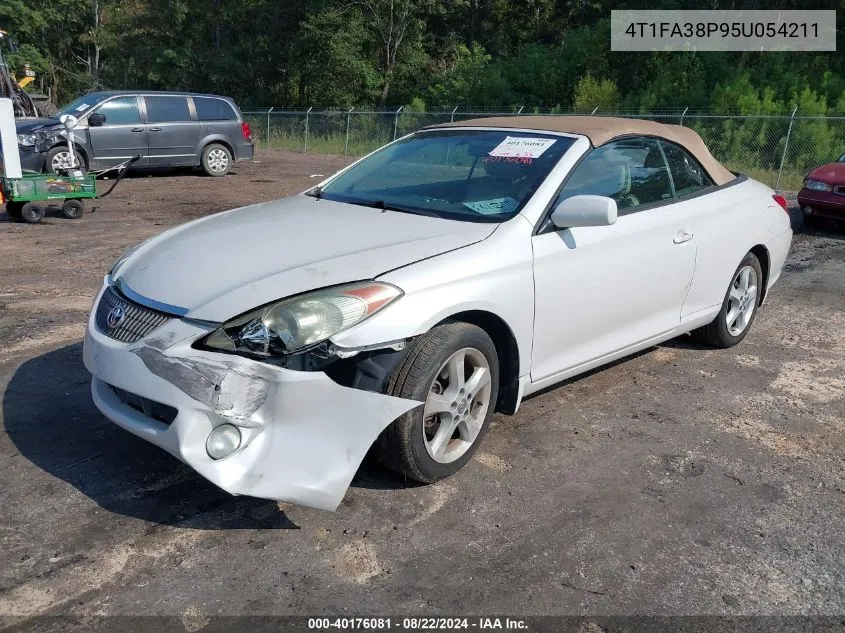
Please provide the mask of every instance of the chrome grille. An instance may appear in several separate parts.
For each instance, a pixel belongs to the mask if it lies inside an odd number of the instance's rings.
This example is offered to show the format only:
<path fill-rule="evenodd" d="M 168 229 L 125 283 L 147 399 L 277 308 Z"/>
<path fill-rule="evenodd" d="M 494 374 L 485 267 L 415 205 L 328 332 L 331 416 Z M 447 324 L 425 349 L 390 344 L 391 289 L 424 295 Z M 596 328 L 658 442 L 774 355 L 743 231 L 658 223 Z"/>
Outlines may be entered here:
<path fill-rule="evenodd" d="M 110 285 L 105 291 L 97 307 L 95 322 L 99 330 L 110 338 L 127 343 L 136 342 L 172 318 L 170 315 L 142 306 L 127 299 Z"/>
<path fill-rule="evenodd" d="M 841 195 L 845 195 L 845 186 L 838 186 L 834 187 L 834 192 Z"/>

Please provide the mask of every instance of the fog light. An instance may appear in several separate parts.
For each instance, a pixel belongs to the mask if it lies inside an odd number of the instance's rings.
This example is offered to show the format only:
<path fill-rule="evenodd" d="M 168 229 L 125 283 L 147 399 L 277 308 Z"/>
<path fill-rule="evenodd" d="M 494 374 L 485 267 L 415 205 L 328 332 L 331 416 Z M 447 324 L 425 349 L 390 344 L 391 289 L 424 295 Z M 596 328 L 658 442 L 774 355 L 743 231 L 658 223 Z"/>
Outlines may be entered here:
<path fill-rule="evenodd" d="M 213 459 L 218 460 L 229 456 L 235 452 L 239 447 L 241 442 L 241 435 L 239 430 L 236 426 L 229 424 L 223 424 L 213 429 L 207 438 L 206 449 L 209 456 Z"/>

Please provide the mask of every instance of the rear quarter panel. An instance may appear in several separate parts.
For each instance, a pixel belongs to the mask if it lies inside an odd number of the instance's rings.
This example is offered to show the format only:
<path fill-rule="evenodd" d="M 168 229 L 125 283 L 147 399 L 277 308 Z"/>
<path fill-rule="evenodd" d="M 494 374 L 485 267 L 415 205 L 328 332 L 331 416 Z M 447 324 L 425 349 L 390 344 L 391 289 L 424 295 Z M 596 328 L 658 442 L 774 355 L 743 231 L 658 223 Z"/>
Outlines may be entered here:
<path fill-rule="evenodd" d="M 252 143 L 246 141 L 243 136 L 240 121 L 210 121 L 201 123 L 201 140 L 196 150 L 197 164 L 199 163 L 202 151 L 209 143 L 216 142 L 221 143 L 228 147 L 232 153 L 235 161 L 253 158 L 254 149 Z"/>
<path fill-rule="evenodd" d="M 771 198 L 774 192 L 768 187 L 751 179 L 745 180 L 690 200 L 697 252 L 694 276 L 681 315 L 683 319 L 694 319 L 696 315 L 718 311 L 733 275 L 743 257 L 756 246 L 761 245 L 768 251 L 771 267 L 769 280 L 778 278 L 791 238 L 790 216 Z"/>

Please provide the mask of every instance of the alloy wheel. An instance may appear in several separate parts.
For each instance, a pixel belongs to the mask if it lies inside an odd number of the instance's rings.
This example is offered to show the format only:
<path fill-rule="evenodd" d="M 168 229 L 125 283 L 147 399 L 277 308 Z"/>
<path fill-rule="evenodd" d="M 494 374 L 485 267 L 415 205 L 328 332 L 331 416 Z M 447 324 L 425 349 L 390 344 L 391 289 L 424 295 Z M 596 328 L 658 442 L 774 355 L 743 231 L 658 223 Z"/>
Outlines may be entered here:
<path fill-rule="evenodd" d="M 481 430 L 490 405 L 491 387 L 490 367 L 484 355 L 474 348 L 463 348 L 454 353 L 440 368 L 432 385 L 425 403 L 423 418 L 423 439 L 428 454 L 434 461 L 444 464 L 457 460 L 473 445 Z"/>
<path fill-rule="evenodd" d="M 212 171 L 219 172 L 225 171 L 229 163 L 229 158 L 225 151 L 216 147 L 210 151 L 207 156 L 207 162 L 208 166 Z"/>
<path fill-rule="evenodd" d="M 51 162 L 51 171 L 56 172 L 61 169 L 69 169 L 74 167 L 71 154 L 68 150 L 55 154 Z"/>
<path fill-rule="evenodd" d="M 735 337 L 741 335 L 749 325 L 757 305 L 758 287 L 758 278 L 756 270 L 751 266 L 743 266 L 737 273 L 730 288 L 728 300 L 729 301 L 725 319 L 729 334 Z"/>

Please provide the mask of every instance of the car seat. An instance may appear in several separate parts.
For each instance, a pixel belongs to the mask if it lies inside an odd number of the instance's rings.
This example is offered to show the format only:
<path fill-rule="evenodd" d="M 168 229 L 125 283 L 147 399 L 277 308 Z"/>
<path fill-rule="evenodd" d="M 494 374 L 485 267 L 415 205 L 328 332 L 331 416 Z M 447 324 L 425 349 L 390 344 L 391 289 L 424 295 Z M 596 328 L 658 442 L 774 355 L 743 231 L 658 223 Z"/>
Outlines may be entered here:
<path fill-rule="evenodd" d="M 655 148 L 649 151 L 645 158 L 641 168 L 636 169 L 632 181 L 631 194 L 636 197 L 639 203 L 648 203 L 663 200 L 671 196 L 671 183 L 668 170 L 660 150 Z"/>
<path fill-rule="evenodd" d="M 517 200 L 522 200 L 527 194 L 530 187 L 530 180 L 527 176 L 530 165 L 525 163 L 511 162 L 504 159 L 483 162 L 483 176 L 475 177 L 468 181 L 466 199 L 472 201 L 510 197 Z"/>

